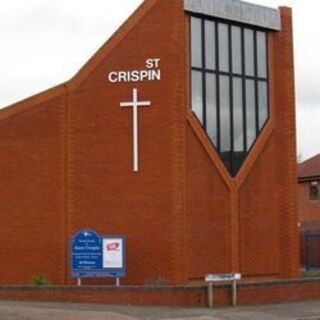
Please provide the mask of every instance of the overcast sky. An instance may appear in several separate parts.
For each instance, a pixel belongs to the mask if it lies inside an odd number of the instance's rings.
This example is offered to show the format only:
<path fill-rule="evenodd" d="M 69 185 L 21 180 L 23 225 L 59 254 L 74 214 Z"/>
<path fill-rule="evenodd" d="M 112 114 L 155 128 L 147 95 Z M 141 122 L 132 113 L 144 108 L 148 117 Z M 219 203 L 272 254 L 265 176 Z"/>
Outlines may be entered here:
<path fill-rule="evenodd" d="M 6 106 L 70 79 L 110 36 L 143 1 L 139 0 L 10 0 L 2 0 L 0 8 L 0 38 L 1 42 L 0 53 L 0 108 Z M 255 0 L 249 2 L 275 7 L 282 5 L 292 6 L 294 13 L 295 49 L 297 104 L 298 151 L 304 159 L 320 152 L 320 91 L 319 87 L 320 59 L 320 23 L 318 13 L 320 2 L 313 0 Z"/>

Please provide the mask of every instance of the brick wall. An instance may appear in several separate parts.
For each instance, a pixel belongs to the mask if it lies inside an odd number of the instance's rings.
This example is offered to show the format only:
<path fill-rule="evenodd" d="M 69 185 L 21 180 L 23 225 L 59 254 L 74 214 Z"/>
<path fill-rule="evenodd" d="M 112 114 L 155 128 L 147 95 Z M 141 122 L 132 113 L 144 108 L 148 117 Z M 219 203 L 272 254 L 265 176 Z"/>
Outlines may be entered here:
<path fill-rule="evenodd" d="M 56 284 L 71 284 L 69 260 L 69 240 L 74 233 L 87 227 L 101 234 L 124 234 L 127 238 L 127 277 L 123 284 L 141 284 L 161 279 L 173 283 L 187 283 L 192 279 L 203 278 L 205 273 L 239 271 L 247 276 L 268 276 L 288 278 L 298 276 L 298 238 L 297 234 L 295 133 L 291 11 L 282 7 L 282 32 L 270 32 L 270 120 L 236 178 L 231 178 L 190 109 L 189 92 L 189 46 L 188 19 L 183 10 L 183 0 L 166 1 L 148 0 L 141 7 L 73 79 L 64 85 L 3 111 L 0 115 L 0 161 L 6 170 L 2 171 L 2 195 L 0 199 L 4 213 L 0 215 L 0 242 L 8 244 L 0 248 L 0 260 L 8 262 L 0 276 L 0 283 L 28 283 L 33 276 L 44 274 Z M 158 82 L 111 83 L 106 80 L 109 71 L 144 69 L 147 58 L 161 58 L 162 81 Z M 132 173 L 132 109 L 119 107 L 119 102 L 131 100 L 133 87 L 138 89 L 140 99 L 152 101 L 152 106 L 139 109 L 140 149 L 140 174 Z M 86 284 L 107 284 L 111 281 L 85 280 Z"/>
<path fill-rule="evenodd" d="M 33 277 L 43 274 L 49 275 L 54 283 L 64 283 L 65 231 L 64 180 L 64 132 L 63 128 L 64 108 L 64 88 L 58 88 L 47 93 L 47 99 L 37 97 L 9 110 L 9 117 L 0 113 L 0 147 L 1 151 L 0 160 L 2 169 L 0 173 L 1 189 L 0 204 L 1 208 L 0 219 L 0 259 L 3 265 L 0 277 L 0 283 L 30 283 Z"/>
<path fill-rule="evenodd" d="M 320 229 L 320 201 L 316 200 L 310 200 L 310 182 L 309 181 L 305 182 L 298 182 L 298 204 L 299 220 L 304 228 L 304 229 L 308 229 L 312 228 L 312 223 L 318 223 L 317 227 Z"/>
<path fill-rule="evenodd" d="M 207 287 L 202 285 L 185 287 L 181 286 L 145 287 L 141 286 L 137 287 L 132 286 L 124 287 L 97 287 L 93 286 L 85 287 L 70 287 L 72 286 L 50 287 L 14 286 L 0 286 L 0 299 L 5 300 L 38 301 L 50 301 L 86 303 L 99 303 L 108 305 L 161 306 L 208 307 L 207 292 Z M 238 285 L 237 297 L 238 305 L 249 305 L 292 302 L 299 302 L 311 300 L 318 300 L 320 297 L 320 279 L 307 279 L 305 280 L 277 281 L 272 281 L 256 283 L 243 283 Z M 215 285 L 213 289 L 213 304 L 215 308 L 221 307 L 231 306 L 231 294 L 230 285 Z"/>
<path fill-rule="evenodd" d="M 184 78 L 180 75 L 185 74 L 185 40 L 184 15 L 181 1 L 147 1 L 142 9 L 146 14 L 137 18 L 138 22 L 122 40 L 118 42 L 116 48 L 103 56 L 92 72 L 75 88 L 70 88 L 68 117 L 69 125 L 69 147 L 68 151 L 69 167 L 69 206 L 68 233 L 72 234 L 86 226 L 102 234 L 124 234 L 127 238 L 127 262 L 128 276 L 125 283 L 143 283 L 155 278 L 161 278 L 174 282 L 178 280 L 182 271 L 180 264 L 181 239 L 179 233 L 183 202 L 183 149 L 181 145 L 184 138 L 185 88 Z M 161 58 L 160 65 L 163 79 L 159 82 L 121 83 L 111 83 L 106 80 L 106 76 L 110 71 L 144 69 L 147 58 Z M 132 108 L 119 108 L 119 102 L 131 100 L 133 87 L 138 88 L 139 99 L 152 101 L 152 106 L 139 109 L 140 153 L 140 173 L 133 173 L 132 164 Z"/>

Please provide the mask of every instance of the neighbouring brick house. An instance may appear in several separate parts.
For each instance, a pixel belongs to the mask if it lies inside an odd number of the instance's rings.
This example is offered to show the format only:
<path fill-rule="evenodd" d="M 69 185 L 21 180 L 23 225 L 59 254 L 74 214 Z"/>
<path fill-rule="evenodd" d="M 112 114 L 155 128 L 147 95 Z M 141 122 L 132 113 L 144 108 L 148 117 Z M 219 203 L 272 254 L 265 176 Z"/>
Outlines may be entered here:
<path fill-rule="evenodd" d="M 119 234 L 127 236 L 127 276 L 123 284 L 142 284 L 154 279 L 164 279 L 172 284 L 182 284 L 201 279 L 208 273 L 240 272 L 244 277 L 296 278 L 299 270 L 299 247 L 296 196 L 295 105 L 292 26 L 292 11 L 286 7 L 275 9 L 235 0 L 146 0 L 112 37 L 70 81 L 0 111 L 0 239 L 1 283 L 29 283 L 33 276 L 44 274 L 55 284 L 75 284 L 70 275 L 70 237 L 80 230 L 90 228 L 101 234 Z M 98 280 L 100 284 L 111 283 L 106 280 Z"/>
<path fill-rule="evenodd" d="M 298 165 L 298 205 L 301 245 L 301 255 L 300 259 L 303 266 L 305 263 L 305 251 L 304 234 L 307 232 L 320 232 L 320 153 L 311 158 L 306 160 Z M 314 238 L 313 246 L 310 244 L 314 261 L 320 260 L 320 256 L 316 255 L 316 251 L 320 251 L 320 247 L 312 249 L 314 246 L 317 247 L 316 238 Z"/>

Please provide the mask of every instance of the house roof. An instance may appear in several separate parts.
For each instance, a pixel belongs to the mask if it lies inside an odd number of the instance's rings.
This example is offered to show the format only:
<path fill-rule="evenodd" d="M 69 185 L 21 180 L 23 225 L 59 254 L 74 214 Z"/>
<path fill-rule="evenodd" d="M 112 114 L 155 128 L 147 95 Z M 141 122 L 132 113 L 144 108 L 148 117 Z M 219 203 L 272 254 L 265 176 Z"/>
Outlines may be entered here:
<path fill-rule="evenodd" d="M 298 165 L 298 179 L 304 179 L 316 177 L 320 177 L 320 154 L 318 154 L 313 157 L 303 162 Z"/>

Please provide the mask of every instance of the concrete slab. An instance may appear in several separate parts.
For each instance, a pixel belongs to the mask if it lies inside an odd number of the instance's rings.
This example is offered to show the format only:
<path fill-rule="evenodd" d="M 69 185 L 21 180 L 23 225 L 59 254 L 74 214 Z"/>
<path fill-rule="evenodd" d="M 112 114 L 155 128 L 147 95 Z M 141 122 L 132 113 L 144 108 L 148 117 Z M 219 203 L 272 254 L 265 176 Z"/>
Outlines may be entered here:
<path fill-rule="evenodd" d="M 20 307 L 15 304 L 10 304 L 6 306 L 0 306 L 0 319 L 11 320 L 42 320 L 46 319 L 67 320 L 104 320 L 108 319 L 117 320 L 136 320 L 136 318 L 126 315 L 120 313 L 104 311 L 82 311 L 59 309 L 51 309 L 47 307 Z"/>
<path fill-rule="evenodd" d="M 18 302 L 0 301 L 0 320 L 45 320 L 49 319 L 60 320 L 158 320 L 320 320 L 320 301 L 287 304 L 246 307 L 219 309 L 199 309 L 148 307 L 111 306 L 88 304 L 54 303 L 36 303 Z"/>

